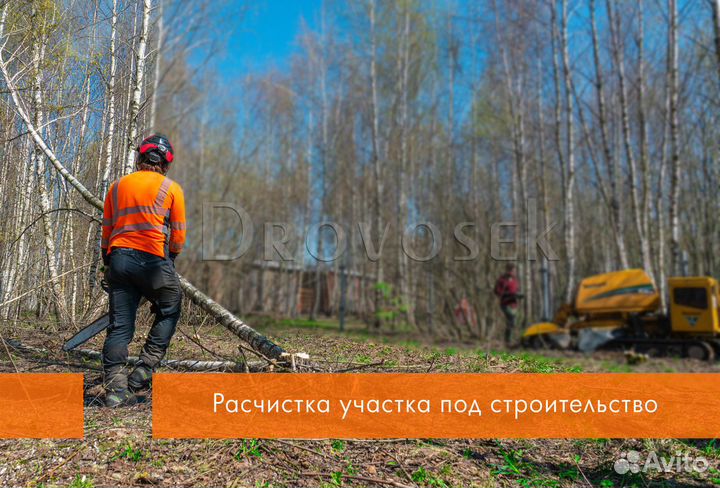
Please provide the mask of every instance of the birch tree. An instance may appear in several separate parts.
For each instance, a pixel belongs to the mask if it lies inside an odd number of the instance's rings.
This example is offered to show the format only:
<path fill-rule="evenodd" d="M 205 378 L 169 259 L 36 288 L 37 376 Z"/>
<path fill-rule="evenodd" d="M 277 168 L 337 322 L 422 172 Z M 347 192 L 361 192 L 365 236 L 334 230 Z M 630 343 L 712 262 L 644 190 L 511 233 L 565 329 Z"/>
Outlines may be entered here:
<path fill-rule="evenodd" d="M 668 8 L 669 12 L 668 21 L 668 110 L 670 146 L 670 194 L 669 209 L 670 231 L 670 250 L 673 274 L 681 275 L 681 251 L 680 203 L 680 197 L 682 164 L 680 156 L 680 142 L 678 113 L 679 93 L 678 48 L 678 13 L 676 0 L 668 0 Z"/>
<path fill-rule="evenodd" d="M 127 135 L 126 157 L 123 173 L 128 174 L 133 170 L 135 157 L 135 150 L 137 146 L 138 124 L 142 94 L 144 84 L 146 53 L 147 42 L 149 25 L 152 6 L 152 0 L 137 0 L 142 3 L 142 19 L 139 37 L 136 48 L 135 69 L 132 84 L 132 96 L 127 121 L 128 128 Z"/>

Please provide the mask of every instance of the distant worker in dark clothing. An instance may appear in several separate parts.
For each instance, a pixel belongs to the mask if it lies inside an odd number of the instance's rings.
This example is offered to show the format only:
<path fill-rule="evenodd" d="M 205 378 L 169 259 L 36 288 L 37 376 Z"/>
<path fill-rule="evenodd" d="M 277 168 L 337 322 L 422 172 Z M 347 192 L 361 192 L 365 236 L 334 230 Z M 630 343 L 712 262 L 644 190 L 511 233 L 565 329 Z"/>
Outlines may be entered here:
<path fill-rule="evenodd" d="M 504 274 L 499 277 L 495 284 L 494 293 L 498 298 L 500 303 L 500 307 L 506 319 L 505 336 L 505 342 L 508 346 L 512 339 L 515 327 L 518 311 L 519 299 L 523 297 L 519 292 L 519 283 L 516 276 L 516 266 L 513 264 L 507 264 Z"/>

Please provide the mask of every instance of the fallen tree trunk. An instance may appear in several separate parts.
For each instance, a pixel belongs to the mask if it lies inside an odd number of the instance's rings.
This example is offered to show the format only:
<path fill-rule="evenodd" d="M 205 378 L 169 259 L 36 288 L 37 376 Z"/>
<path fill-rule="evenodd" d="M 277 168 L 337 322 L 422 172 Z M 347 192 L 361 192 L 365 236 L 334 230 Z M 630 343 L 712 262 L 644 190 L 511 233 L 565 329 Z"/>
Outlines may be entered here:
<path fill-rule="evenodd" d="M 279 360 L 285 352 L 283 348 L 275 344 L 264 336 L 256 331 L 219 304 L 193 286 L 189 281 L 178 274 L 181 286 L 190 300 L 218 321 L 226 328 L 242 339 L 250 345 L 252 349 L 269 359 Z"/>
<path fill-rule="evenodd" d="M 186 279 L 179 275 L 181 286 L 185 294 L 189 299 L 241 339 L 249 344 L 251 348 L 266 358 L 286 361 L 284 349 L 274 343 L 243 322 L 226 309 L 195 287 Z M 31 136 L 38 148 L 42 150 L 59 174 L 82 195 L 85 200 L 99 210 L 103 211 L 103 201 L 86 188 L 59 160 L 43 139 L 24 110 L 22 102 L 8 72 L 0 50 L 0 70 L 12 99 L 18 114 L 24 122 Z"/>
<path fill-rule="evenodd" d="M 267 370 L 267 363 L 262 363 L 258 362 L 245 364 L 231 361 L 213 361 L 191 360 L 162 360 L 159 366 L 177 370 L 201 372 L 258 372 Z M 97 351 L 86 349 L 82 349 L 70 352 L 86 359 L 102 361 L 102 354 Z M 139 363 L 139 357 L 135 356 L 129 356 L 127 362 L 130 366 Z"/>
<path fill-rule="evenodd" d="M 225 361 L 181 360 L 162 360 L 159 366 L 177 370 L 201 372 L 261 372 L 268 370 L 268 363 L 258 361 L 245 363 L 241 362 Z M 27 345 L 18 340 L 8 338 L 1 340 L 6 344 L 18 352 L 29 355 L 36 355 L 53 357 L 53 354 L 48 349 Z M 69 352 L 68 354 L 91 360 L 98 361 L 102 361 L 102 355 L 100 352 L 88 349 L 82 349 Z M 130 366 L 139 363 L 139 357 L 135 356 L 129 356 L 127 362 Z"/>

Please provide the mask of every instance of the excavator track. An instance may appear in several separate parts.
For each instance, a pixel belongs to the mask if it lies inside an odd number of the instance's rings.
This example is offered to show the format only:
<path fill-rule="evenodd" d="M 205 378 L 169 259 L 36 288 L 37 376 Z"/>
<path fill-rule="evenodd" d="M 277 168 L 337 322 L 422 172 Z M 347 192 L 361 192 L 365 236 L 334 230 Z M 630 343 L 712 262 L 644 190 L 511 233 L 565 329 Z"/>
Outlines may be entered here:
<path fill-rule="evenodd" d="M 703 340 L 693 339 L 693 340 L 669 338 L 664 339 L 658 338 L 629 338 L 616 339 L 610 346 L 621 346 L 624 348 L 633 348 L 636 352 L 646 354 L 652 357 L 684 357 L 701 360 L 710 361 L 714 361 L 720 350 L 720 342 L 712 340 Z"/>

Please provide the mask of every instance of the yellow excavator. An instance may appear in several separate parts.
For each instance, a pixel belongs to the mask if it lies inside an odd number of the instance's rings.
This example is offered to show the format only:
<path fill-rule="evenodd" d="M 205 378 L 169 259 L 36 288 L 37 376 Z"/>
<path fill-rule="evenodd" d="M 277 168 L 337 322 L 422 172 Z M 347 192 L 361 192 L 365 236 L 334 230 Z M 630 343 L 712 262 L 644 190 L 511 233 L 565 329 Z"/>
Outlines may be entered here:
<path fill-rule="evenodd" d="M 589 277 L 582 280 L 578 287 L 574 303 L 560 306 L 551 322 L 543 322 L 532 325 L 523 333 L 522 346 L 533 348 L 576 349 L 587 353 L 600 349 L 624 349 L 647 354 L 651 356 L 675 356 L 711 360 L 720 355 L 720 321 L 718 309 L 718 281 L 711 277 L 673 277 L 668 279 L 669 305 L 669 315 L 662 310 L 660 295 L 647 273 L 640 269 L 629 269 Z"/>

